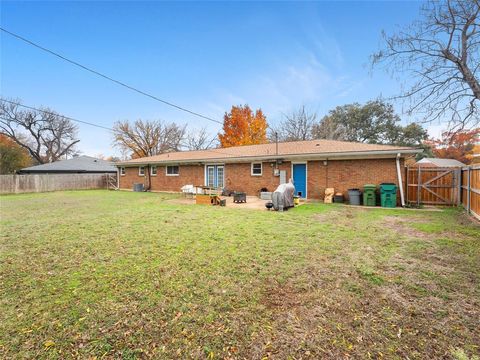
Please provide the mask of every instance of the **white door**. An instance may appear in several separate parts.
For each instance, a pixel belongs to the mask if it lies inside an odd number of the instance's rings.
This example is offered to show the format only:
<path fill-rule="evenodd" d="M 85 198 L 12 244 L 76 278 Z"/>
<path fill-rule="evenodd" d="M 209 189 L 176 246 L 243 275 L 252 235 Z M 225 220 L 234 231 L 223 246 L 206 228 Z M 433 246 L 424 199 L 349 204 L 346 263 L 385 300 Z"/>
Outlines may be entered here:
<path fill-rule="evenodd" d="M 217 166 L 217 174 L 216 178 L 217 182 L 216 187 L 223 188 L 224 186 L 224 166 Z"/>
<path fill-rule="evenodd" d="M 215 166 L 208 166 L 207 169 L 207 178 L 206 185 L 210 187 L 214 187 L 215 185 Z"/>
<path fill-rule="evenodd" d="M 223 188 L 224 186 L 224 166 L 222 165 L 209 165 L 208 167 L 207 165 L 206 176 L 206 185 L 210 187 L 216 187 Z"/>

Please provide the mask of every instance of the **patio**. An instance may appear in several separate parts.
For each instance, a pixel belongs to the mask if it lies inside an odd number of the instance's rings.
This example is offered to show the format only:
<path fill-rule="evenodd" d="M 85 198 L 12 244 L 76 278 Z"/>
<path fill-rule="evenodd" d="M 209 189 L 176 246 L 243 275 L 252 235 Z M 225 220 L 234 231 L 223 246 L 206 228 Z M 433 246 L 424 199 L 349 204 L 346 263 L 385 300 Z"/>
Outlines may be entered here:
<path fill-rule="evenodd" d="M 239 208 L 250 209 L 263 210 L 267 211 L 265 204 L 269 200 L 263 200 L 258 197 L 254 196 L 247 196 L 247 201 L 244 203 L 233 203 L 233 196 L 222 196 L 221 198 L 226 200 L 226 206 L 232 208 Z M 177 198 L 168 201 L 175 204 L 196 205 L 196 201 L 195 198 Z M 202 206 L 201 204 L 197 206 Z M 204 205 L 207 206 L 209 205 Z"/>

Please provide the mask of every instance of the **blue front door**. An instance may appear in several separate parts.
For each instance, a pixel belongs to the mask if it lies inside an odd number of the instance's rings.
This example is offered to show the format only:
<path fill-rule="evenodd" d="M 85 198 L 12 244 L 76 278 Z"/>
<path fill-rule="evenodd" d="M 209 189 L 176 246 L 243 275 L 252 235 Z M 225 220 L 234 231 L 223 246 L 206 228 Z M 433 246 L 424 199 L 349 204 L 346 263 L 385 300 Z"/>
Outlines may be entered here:
<path fill-rule="evenodd" d="M 293 164 L 293 181 L 295 188 L 295 194 L 302 198 L 306 198 L 307 196 L 306 181 L 306 164 Z"/>

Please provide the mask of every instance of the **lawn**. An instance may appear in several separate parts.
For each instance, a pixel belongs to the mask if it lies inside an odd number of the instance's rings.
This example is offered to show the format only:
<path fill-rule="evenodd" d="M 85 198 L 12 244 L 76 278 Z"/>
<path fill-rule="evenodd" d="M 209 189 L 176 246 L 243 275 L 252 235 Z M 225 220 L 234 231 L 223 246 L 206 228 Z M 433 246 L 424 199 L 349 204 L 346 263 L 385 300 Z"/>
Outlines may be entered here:
<path fill-rule="evenodd" d="M 454 208 L 440 211 L 363 209 L 337 205 L 307 204 L 283 213 L 251 210 L 178 204 L 172 194 L 113 192 L 99 190 L 1 196 L 0 272 L 0 358 L 221 358 L 274 359 L 325 358 L 468 358 L 480 353 L 480 227 Z"/>

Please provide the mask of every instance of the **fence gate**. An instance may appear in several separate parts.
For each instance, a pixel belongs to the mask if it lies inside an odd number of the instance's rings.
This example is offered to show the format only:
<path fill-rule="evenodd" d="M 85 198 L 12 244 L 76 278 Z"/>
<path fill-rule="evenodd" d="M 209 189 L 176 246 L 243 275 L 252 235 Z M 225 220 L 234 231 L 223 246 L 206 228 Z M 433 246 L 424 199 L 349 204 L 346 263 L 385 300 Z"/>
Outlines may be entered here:
<path fill-rule="evenodd" d="M 444 205 L 459 205 L 461 197 L 461 169 L 457 168 L 420 167 L 419 167 L 407 167 L 407 178 L 406 197 L 408 202 L 417 204 Z"/>
<path fill-rule="evenodd" d="M 117 175 L 115 174 L 106 174 L 107 189 L 112 190 L 118 190 L 117 181 Z"/>

